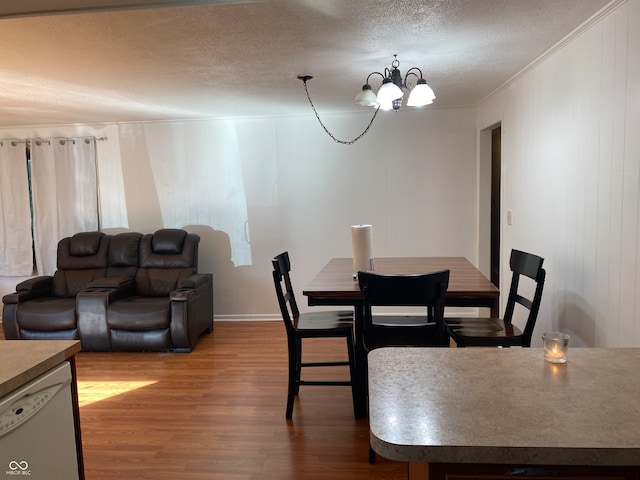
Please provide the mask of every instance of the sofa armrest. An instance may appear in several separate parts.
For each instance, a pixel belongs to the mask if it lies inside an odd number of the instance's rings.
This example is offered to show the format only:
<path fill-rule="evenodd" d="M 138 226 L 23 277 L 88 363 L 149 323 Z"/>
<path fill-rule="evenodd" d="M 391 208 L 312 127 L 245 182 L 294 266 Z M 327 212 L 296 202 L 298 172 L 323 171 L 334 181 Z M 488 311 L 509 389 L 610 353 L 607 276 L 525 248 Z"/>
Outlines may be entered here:
<path fill-rule="evenodd" d="M 180 282 L 177 289 L 171 292 L 170 297 L 171 301 L 187 301 L 191 299 L 202 291 L 211 288 L 212 278 L 211 274 L 194 274 L 185 279 Z"/>
<path fill-rule="evenodd" d="M 20 329 L 18 324 L 17 315 L 18 309 L 21 303 L 37 298 L 50 296 L 52 291 L 53 276 L 40 276 L 27 279 L 16 285 L 16 292 L 5 295 L 2 299 L 3 303 L 2 320 L 2 328 L 4 332 L 4 337 L 9 340 L 16 340 L 21 338 Z"/>
<path fill-rule="evenodd" d="M 53 281 L 53 276 L 41 276 L 28 279 L 21 282 L 16 286 L 16 292 L 3 296 L 3 304 L 16 304 L 35 298 L 50 295 Z"/>
<path fill-rule="evenodd" d="M 183 289 L 196 289 L 199 287 L 205 287 L 211 283 L 211 274 L 194 274 L 186 278 L 181 281 L 178 286 L 178 290 Z"/>
<path fill-rule="evenodd" d="M 199 335 L 204 332 L 211 332 L 213 328 L 213 274 L 195 274 L 181 282 L 178 288 L 171 293 L 171 335 L 176 351 L 186 352 L 191 351 Z"/>
<path fill-rule="evenodd" d="M 36 277 L 30 278 L 19 283 L 16 287 L 16 292 L 50 289 L 52 285 L 53 281 L 53 276 L 40 276 Z"/>

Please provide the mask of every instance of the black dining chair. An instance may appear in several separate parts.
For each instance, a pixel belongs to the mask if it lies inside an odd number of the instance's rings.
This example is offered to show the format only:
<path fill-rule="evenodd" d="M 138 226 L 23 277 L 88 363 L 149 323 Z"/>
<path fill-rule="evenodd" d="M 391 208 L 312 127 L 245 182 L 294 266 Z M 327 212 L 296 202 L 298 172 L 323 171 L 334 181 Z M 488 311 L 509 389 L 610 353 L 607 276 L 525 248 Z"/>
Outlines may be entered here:
<path fill-rule="evenodd" d="M 346 310 L 300 313 L 296 301 L 290 276 L 291 266 L 288 252 L 284 252 L 272 259 L 274 284 L 283 320 L 286 328 L 288 347 L 288 391 L 286 411 L 286 418 L 291 420 L 293 413 L 294 400 L 298 393 L 301 385 L 312 385 L 331 386 L 338 385 L 351 386 L 354 414 L 357 410 L 355 372 L 354 323 L 353 311 Z M 342 337 L 346 340 L 348 361 L 303 362 L 302 355 L 303 340 L 317 338 L 331 338 Z M 332 367 L 335 366 L 349 366 L 349 380 L 305 380 L 301 378 L 301 370 L 306 367 Z"/>
<path fill-rule="evenodd" d="M 450 270 L 444 270 L 436 272 L 421 274 L 381 274 L 373 272 L 358 272 L 359 285 L 364 297 L 364 322 L 362 335 L 367 351 L 386 346 L 419 347 L 449 347 L 449 339 L 443 322 L 445 297 L 449 282 Z M 394 307 L 394 313 L 389 315 L 375 314 L 376 307 Z M 375 463 L 376 453 L 369 445 L 369 463 Z M 417 306 L 425 309 L 421 315 L 414 313 Z M 407 315 L 401 314 L 407 307 L 413 311 Z"/>
<path fill-rule="evenodd" d="M 530 347 L 532 336 L 539 310 L 546 274 L 545 270 L 542 266 L 544 261 L 541 257 L 514 249 L 511 253 L 510 260 L 510 268 L 512 272 L 512 278 L 504 318 L 445 318 L 446 330 L 458 347 L 479 346 L 511 347 L 513 346 Z M 526 322 L 523 330 L 513 324 L 514 314 L 518 306 L 526 315 Z M 533 296 L 524 294 L 521 283 L 523 277 L 533 280 L 535 287 Z"/>
<path fill-rule="evenodd" d="M 386 346 L 448 346 L 449 341 L 443 321 L 444 311 L 444 299 L 448 286 L 450 270 L 444 270 L 436 272 L 421 274 L 383 274 L 372 272 L 358 272 L 359 285 L 364 297 L 364 317 L 363 338 L 367 351 Z M 396 312 L 389 314 L 375 314 L 376 307 L 395 307 Z M 424 311 L 419 313 L 401 314 L 408 307 L 413 310 L 417 307 L 424 307 Z"/>

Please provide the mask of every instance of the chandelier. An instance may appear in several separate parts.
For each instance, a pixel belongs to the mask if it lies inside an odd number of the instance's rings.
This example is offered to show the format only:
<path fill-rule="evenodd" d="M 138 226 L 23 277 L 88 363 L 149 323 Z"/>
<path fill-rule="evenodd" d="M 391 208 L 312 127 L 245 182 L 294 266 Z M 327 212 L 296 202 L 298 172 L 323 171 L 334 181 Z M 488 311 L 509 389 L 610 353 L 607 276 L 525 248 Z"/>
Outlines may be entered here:
<path fill-rule="evenodd" d="M 363 132 L 352 140 L 346 141 L 336 138 L 323 123 L 311 99 L 306 82 L 314 77 L 309 75 L 297 76 L 303 83 L 308 100 L 318 121 L 327 134 L 337 143 L 350 145 L 354 143 L 365 135 L 368 131 L 380 110 L 393 110 L 397 112 L 401 107 L 405 93 L 409 91 L 406 106 L 419 107 L 431 104 L 436 97 L 433 91 L 427 84 L 420 69 L 412 66 L 403 77 L 398 67 L 400 63 L 395 55 L 390 68 L 385 68 L 383 73 L 375 71 L 369 74 L 365 84 L 355 98 L 354 103 L 362 106 L 375 108 L 374 114 Z M 370 83 L 371 77 L 378 75 L 383 79 L 376 95 L 374 94 Z M 412 75 L 417 79 L 415 87 L 409 81 Z"/>

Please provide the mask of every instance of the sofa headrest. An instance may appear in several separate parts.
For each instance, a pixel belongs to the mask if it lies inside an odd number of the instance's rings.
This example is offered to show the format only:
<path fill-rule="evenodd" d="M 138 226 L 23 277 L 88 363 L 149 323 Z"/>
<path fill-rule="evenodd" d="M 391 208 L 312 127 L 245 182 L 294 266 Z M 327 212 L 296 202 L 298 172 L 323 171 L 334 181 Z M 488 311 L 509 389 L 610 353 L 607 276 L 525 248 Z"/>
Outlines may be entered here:
<path fill-rule="evenodd" d="M 162 229 L 155 232 L 152 237 L 151 244 L 153 253 L 160 254 L 179 254 L 183 251 L 184 240 L 187 235 L 186 231 L 179 229 Z"/>
<path fill-rule="evenodd" d="M 195 234 L 190 234 L 182 230 L 165 229 L 152 234 L 146 234 L 140 239 L 139 258 L 139 267 L 142 268 L 180 269 L 187 268 L 192 269 L 192 273 L 196 273 L 198 261 L 198 245 L 201 238 Z"/>
<path fill-rule="evenodd" d="M 138 267 L 138 255 L 139 245 L 142 234 L 135 232 L 126 232 L 124 233 L 116 234 L 111 238 L 108 257 L 108 263 L 109 267 Z"/>
<path fill-rule="evenodd" d="M 59 241 L 57 251 L 57 269 L 62 270 L 93 269 L 105 269 L 107 266 L 107 257 L 108 249 L 111 237 L 101 232 L 83 232 L 70 237 L 66 237 Z"/>
<path fill-rule="evenodd" d="M 73 256 L 85 256 L 96 255 L 99 249 L 101 239 L 106 235 L 102 232 L 82 232 L 74 235 L 70 238 L 69 245 L 69 254 Z"/>

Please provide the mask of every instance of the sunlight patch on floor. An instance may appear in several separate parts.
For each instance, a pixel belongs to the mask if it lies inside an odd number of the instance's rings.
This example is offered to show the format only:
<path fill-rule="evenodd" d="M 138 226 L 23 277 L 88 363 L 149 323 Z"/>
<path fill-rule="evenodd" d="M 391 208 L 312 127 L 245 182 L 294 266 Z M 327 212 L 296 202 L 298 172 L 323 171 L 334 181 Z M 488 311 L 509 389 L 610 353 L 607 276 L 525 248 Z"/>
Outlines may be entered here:
<path fill-rule="evenodd" d="M 79 405 L 81 407 L 125 393 L 157 383 L 154 379 L 150 381 L 78 381 L 78 393 Z"/>

